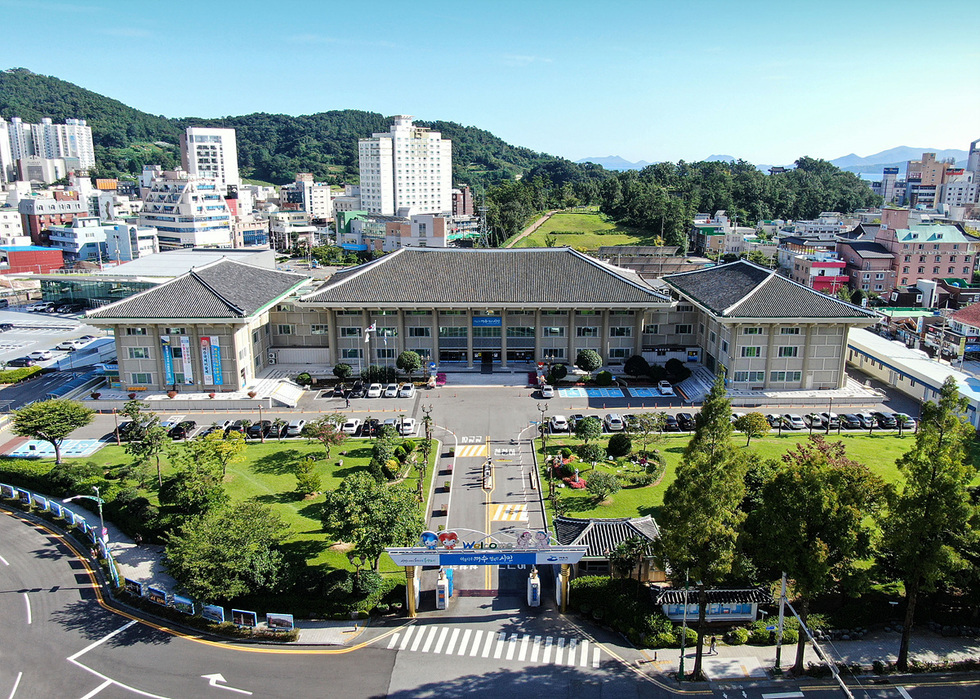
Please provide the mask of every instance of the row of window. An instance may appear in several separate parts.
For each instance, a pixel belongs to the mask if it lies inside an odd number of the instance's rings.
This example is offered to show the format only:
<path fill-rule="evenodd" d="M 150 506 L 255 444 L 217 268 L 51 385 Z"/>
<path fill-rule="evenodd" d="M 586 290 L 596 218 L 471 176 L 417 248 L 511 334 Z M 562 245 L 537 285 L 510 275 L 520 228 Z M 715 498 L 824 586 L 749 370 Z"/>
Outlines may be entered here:
<path fill-rule="evenodd" d="M 779 346 L 777 356 L 781 358 L 793 358 L 798 356 L 799 346 Z M 759 346 L 743 346 L 741 349 L 741 356 L 747 358 L 756 358 L 762 356 L 762 348 Z"/>
<path fill-rule="evenodd" d="M 446 338 L 467 338 L 469 329 L 464 326 L 440 326 L 439 337 Z M 512 326 L 507 328 L 507 337 L 519 338 L 524 337 L 535 338 L 535 328 L 531 326 Z M 472 337 L 501 337 L 501 327 L 473 327 Z M 634 329 L 630 326 L 615 326 L 609 328 L 609 336 L 613 338 L 622 337 L 632 337 Z M 546 326 L 541 328 L 542 337 L 565 337 L 566 328 L 559 326 Z M 576 327 L 576 337 L 600 337 L 600 330 L 597 326 Z M 426 326 L 407 328 L 408 336 L 414 338 L 431 337 L 431 328 Z M 362 337 L 363 330 L 359 327 L 340 327 L 339 332 L 341 338 Z M 398 337 L 397 329 L 392 327 L 378 327 L 376 333 L 378 337 Z M 293 325 L 278 325 L 277 334 L 282 335 L 293 335 Z M 327 325 L 313 324 L 310 331 L 315 335 L 327 333 Z M 659 326 L 653 325 L 644 327 L 644 333 L 658 333 Z M 676 326 L 680 328 L 689 328 L 677 332 L 690 332 L 690 326 Z"/>
<path fill-rule="evenodd" d="M 756 383 L 765 381 L 765 371 L 737 371 L 733 374 L 735 383 L 748 382 L 754 382 Z M 802 371 L 771 371 L 770 376 L 770 382 L 799 382 L 802 377 Z"/>
<path fill-rule="evenodd" d="M 760 335 L 764 334 L 764 329 L 761 327 L 747 327 L 743 328 L 743 335 Z M 780 327 L 780 335 L 800 335 L 800 327 Z"/>

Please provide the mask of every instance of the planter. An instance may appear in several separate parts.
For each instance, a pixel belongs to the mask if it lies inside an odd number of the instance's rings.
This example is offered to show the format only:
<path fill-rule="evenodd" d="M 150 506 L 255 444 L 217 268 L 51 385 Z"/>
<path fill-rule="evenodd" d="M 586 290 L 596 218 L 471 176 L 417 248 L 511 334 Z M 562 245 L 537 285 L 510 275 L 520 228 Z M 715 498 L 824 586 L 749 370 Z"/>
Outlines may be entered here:
<path fill-rule="evenodd" d="M 214 399 L 216 395 L 214 392 L 212 392 L 208 394 L 209 398 Z"/>
<path fill-rule="evenodd" d="M 172 399 L 176 397 L 178 395 L 178 391 L 174 390 L 169 390 L 171 391 L 167 391 L 167 396 Z"/>
<path fill-rule="evenodd" d="M 136 399 L 137 395 L 135 392 L 132 392 L 128 394 L 128 398 L 132 400 Z"/>
<path fill-rule="evenodd" d="M 249 398 L 256 398 L 254 397 L 258 394 L 254 391 L 249 391 L 247 394 Z"/>

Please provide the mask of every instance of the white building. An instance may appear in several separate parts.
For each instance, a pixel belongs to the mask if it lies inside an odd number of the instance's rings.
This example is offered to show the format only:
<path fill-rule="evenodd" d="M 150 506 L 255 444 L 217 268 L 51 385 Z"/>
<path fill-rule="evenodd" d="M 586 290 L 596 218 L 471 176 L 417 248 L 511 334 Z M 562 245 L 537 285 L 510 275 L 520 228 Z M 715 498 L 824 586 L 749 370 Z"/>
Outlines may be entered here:
<path fill-rule="evenodd" d="M 0 245 L 7 246 L 26 246 L 31 245 L 31 241 L 30 237 L 24 235 L 21 215 L 18 209 L 10 207 L 0 208 Z"/>
<path fill-rule="evenodd" d="M 958 171 L 954 174 L 947 174 L 947 180 L 942 184 L 941 203 L 947 207 L 966 206 L 976 203 L 978 199 L 978 191 L 980 191 L 980 183 L 977 182 L 978 174 L 970 171 Z"/>
<path fill-rule="evenodd" d="M 225 187 L 232 185 L 237 187 L 240 183 L 237 155 L 236 133 L 234 129 L 222 128 L 188 127 L 180 142 L 182 166 L 189 174 L 215 180 Z"/>
<path fill-rule="evenodd" d="M 130 261 L 159 252 L 158 233 L 156 228 L 136 225 L 137 224 L 121 221 L 114 221 L 104 225 L 106 236 L 106 249 L 108 259 L 118 263 Z"/>
<path fill-rule="evenodd" d="M 966 170 L 976 173 L 980 173 L 980 138 L 970 143 L 970 146 Z"/>
<path fill-rule="evenodd" d="M 330 221 L 333 217 L 333 199 L 343 194 L 342 190 L 334 190 L 329 183 L 315 182 L 312 173 L 297 173 L 294 183 L 283 186 L 280 190 L 280 202 L 283 207 L 290 204 L 301 206 L 312 221 Z"/>
<path fill-rule="evenodd" d="M 143 197 L 143 210 L 140 215 L 139 225 L 154 227 L 158 230 L 159 247 L 162 251 L 188 247 L 212 247 L 229 246 L 231 242 L 231 229 L 230 212 L 215 180 L 190 175 L 180 169 L 173 171 L 164 171 L 161 176 L 153 178 Z"/>
<path fill-rule="evenodd" d="M 91 129 L 83 119 L 67 119 L 64 124 L 54 124 L 50 118 L 43 118 L 40 124 L 27 124 L 17 117 L 12 117 L 9 124 L 0 117 L 0 136 L 6 136 L 7 149 L 0 145 L 0 163 L 9 158 L 9 166 L 19 159 L 35 157 L 45 159 L 78 159 L 80 169 L 87 169 L 95 165 L 94 147 Z"/>
<path fill-rule="evenodd" d="M 61 226 L 48 226 L 48 239 L 50 247 L 62 250 L 65 261 L 96 261 L 103 262 L 106 258 L 106 231 L 97 217 L 85 216 L 76 216 L 69 225 Z"/>
<path fill-rule="evenodd" d="M 143 201 L 139 199 L 134 199 L 114 191 L 101 191 L 98 195 L 98 215 L 103 222 L 115 221 L 139 215 L 143 207 Z"/>
<path fill-rule="evenodd" d="M 359 141 L 360 191 L 360 207 L 367 212 L 389 216 L 414 214 L 452 212 L 451 190 L 451 141 L 442 139 L 441 134 L 413 125 L 411 116 L 400 115 L 395 117 L 389 133 L 376 133 Z"/>

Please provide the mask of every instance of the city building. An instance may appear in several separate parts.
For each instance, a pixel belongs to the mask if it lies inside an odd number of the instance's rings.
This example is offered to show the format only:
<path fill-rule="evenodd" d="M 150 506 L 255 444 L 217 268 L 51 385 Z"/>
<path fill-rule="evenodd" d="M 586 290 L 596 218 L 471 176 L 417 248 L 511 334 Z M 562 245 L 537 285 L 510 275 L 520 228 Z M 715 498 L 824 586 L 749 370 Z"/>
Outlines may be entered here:
<path fill-rule="evenodd" d="M 845 270 L 846 262 L 836 257 L 836 253 L 813 253 L 798 255 L 794 258 L 794 263 L 789 275 L 791 280 L 817 291 L 833 295 L 848 285 L 849 277 Z"/>
<path fill-rule="evenodd" d="M 980 182 L 976 181 L 980 178 L 980 174 L 961 169 L 949 169 L 941 190 L 940 202 L 947 210 L 952 207 L 964 207 L 976 204 L 980 193 Z"/>
<path fill-rule="evenodd" d="M 0 163 L 7 172 L 8 182 L 11 178 L 10 168 L 21 159 L 40 158 L 38 159 L 75 161 L 78 168 L 87 169 L 95 166 L 95 156 L 91 129 L 83 119 L 66 119 L 65 124 L 54 124 L 50 118 L 42 118 L 40 125 L 24 123 L 19 117 L 12 117 L 9 123 L 0 117 L 0 138 L 5 137 L 6 147 L 0 145 Z"/>
<path fill-rule="evenodd" d="M 553 521 L 557 542 L 563 546 L 586 546 L 587 550 L 580 562 L 572 567 L 573 576 L 592 575 L 612 575 L 614 570 L 610 563 L 610 554 L 621 544 L 630 540 L 642 540 L 647 548 L 646 554 L 642 556 L 630 575 L 640 581 L 658 583 L 667 582 L 666 574 L 658 568 L 654 560 L 652 546 L 660 537 L 660 531 L 655 521 L 648 515 L 636 518 L 583 518 L 556 516 Z"/>
<path fill-rule="evenodd" d="M 52 197 L 29 197 L 19 200 L 18 208 L 22 219 L 22 229 L 25 235 L 29 236 L 33 244 L 44 246 L 49 244 L 47 229 L 52 226 L 60 226 L 69 225 L 76 216 L 88 216 L 87 204 L 72 198 L 64 198 L 62 193 L 54 192 Z"/>
<path fill-rule="evenodd" d="M 474 215 L 474 209 L 472 191 L 468 185 L 465 185 L 451 190 L 452 200 L 452 214 L 454 217 L 459 216 L 470 216 Z"/>
<path fill-rule="evenodd" d="M 451 160 L 451 141 L 442 138 L 441 133 L 413 125 L 413 117 L 405 115 L 395 116 L 389 133 L 375 133 L 369 138 L 359 139 L 360 208 L 372 214 L 408 216 L 413 213 L 448 213 L 452 211 Z"/>
<path fill-rule="evenodd" d="M 318 228 L 311 224 L 308 214 L 304 210 L 287 211 L 271 212 L 268 217 L 269 224 L 268 233 L 273 249 L 283 251 L 291 249 L 302 243 L 311 246 L 316 245 L 316 236 Z"/>
<path fill-rule="evenodd" d="M 966 169 L 971 172 L 980 174 L 980 139 L 974 141 L 970 143 Z"/>
<path fill-rule="evenodd" d="M 689 234 L 689 250 L 695 253 L 709 257 L 716 258 L 726 253 L 737 254 L 742 251 L 746 236 L 755 236 L 755 228 L 735 225 L 724 210 L 719 210 L 712 216 L 702 213 L 697 214 Z M 771 254 L 775 253 L 774 245 Z"/>
<path fill-rule="evenodd" d="M 301 210 L 306 212 L 312 222 L 325 223 L 333 218 L 333 200 L 344 192 L 339 189 L 334 189 L 329 183 L 315 182 L 312 173 L 296 173 L 295 182 L 280 188 L 280 205 L 285 209 Z"/>
<path fill-rule="evenodd" d="M 893 255 L 891 286 L 885 286 L 885 290 L 889 291 L 896 286 L 905 286 L 921 279 L 934 280 L 953 277 L 971 280 L 977 254 L 980 249 L 980 241 L 967 236 L 956 226 L 936 223 L 909 223 L 910 210 L 886 208 L 882 213 L 882 225 L 874 239 Z"/>
<path fill-rule="evenodd" d="M 54 225 L 48 227 L 46 232 L 49 247 L 60 249 L 66 262 L 93 261 L 101 263 L 107 260 L 106 239 L 106 231 L 97 217 L 87 216 L 75 216 L 69 225 L 58 226 Z"/>
<path fill-rule="evenodd" d="M 43 274 L 63 268 L 64 264 L 62 250 L 30 245 L 2 245 L 0 249 L 0 274 Z"/>
<path fill-rule="evenodd" d="M 139 226 L 157 228 L 160 251 L 188 247 L 218 247 L 231 245 L 231 219 L 229 210 L 218 184 L 215 180 L 192 175 L 182 170 L 170 171 L 157 171 L 144 169 L 143 177 L 149 179 L 143 190 L 143 208 L 139 217 Z"/>
<path fill-rule="evenodd" d="M 846 227 L 842 215 L 836 212 L 822 212 L 816 220 L 802 220 L 793 222 L 793 235 L 808 238 L 814 238 L 828 240 L 844 232 Z"/>
<path fill-rule="evenodd" d="M 837 254 L 846 263 L 845 272 L 849 278 L 849 285 L 851 289 L 884 295 L 890 292 L 896 285 L 896 274 L 894 270 L 895 255 L 881 244 L 870 240 L 840 240 L 837 245 Z"/>
<path fill-rule="evenodd" d="M 159 253 L 158 233 L 156 228 L 139 225 L 122 221 L 116 221 L 103 224 L 106 234 L 106 243 L 107 259 L 117 263 L 126 262 L 153 254 Z"/>
<path fill-rule="evenodd" d="M 945 181 L 948 171 L 956 169 L 952 161 L 936 161 L 936 153 L 923 153 L 921 160 L 907 160 L 906 179 L 907 184 L 906 199 L 910 207 L 924 207 L 933 208 L 939 201 L 942 186 Z"/>
<path fill-rule="evenodd" d="M 180 140 L 180 147 L 182 167 L 191 175 L 213 180 L 222 186 L 221 192 L 225 193 L 227 187 L 232 185 L 237 187 L 240 183 L 237 153 L 236 133 L 234 129 L 226 128 L 188 127 Z"/>
<path fill-rule="evenodd" d="M 0 245 L 13 246 L 22 246 L 31 244 L 30 237 L 24 234 L 23 222 L 22 217 L 18 209 L 11 207 L 4 207 L 0 209 Z"/>
<path fill-rule="evenodd" d="M 826 240 L 814 238 L 805 238 L 798 236 L 785 236 L 780 238 L 777 250 L 777 261 L 780 268 L 788 271 L 793 268 L 797 256 L 804 255 L 836 253 L 837 240 Z"/>

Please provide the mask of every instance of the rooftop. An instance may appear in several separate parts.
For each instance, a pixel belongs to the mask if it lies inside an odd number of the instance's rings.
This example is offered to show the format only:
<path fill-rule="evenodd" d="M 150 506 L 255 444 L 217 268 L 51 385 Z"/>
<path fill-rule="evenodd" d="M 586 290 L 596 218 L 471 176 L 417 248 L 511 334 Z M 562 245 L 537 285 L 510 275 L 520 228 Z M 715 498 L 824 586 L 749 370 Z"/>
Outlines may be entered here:
<path fill-rule="evenodd" d="M 172 278 L 186 273 L 192 269 L 202 267 L 223 259 L 231 259 L 255 266 L 275 270 L 275 254 L 272 250 L 243 248 L 238 249 L 224 248 L 188 248 L 152 254 L 120 265 L 109 267 L 95 273 L 116 277 L 133 277 Z"/>
<path fill-rule="evenodd" d="M 561 516 L 556 516 L 553 521 L 556 533 L 556 537 L 561 545 L 584 545 L 588 547 L 585 558 L 606 558 L 611 550 L 615 549 L 619 544 L 631 538 L 638 536 L 652 542 L 659 538 L 660 534 L 657 524 L 651 517 L 604 519 L 599 518 L 583 519 Z"/>

